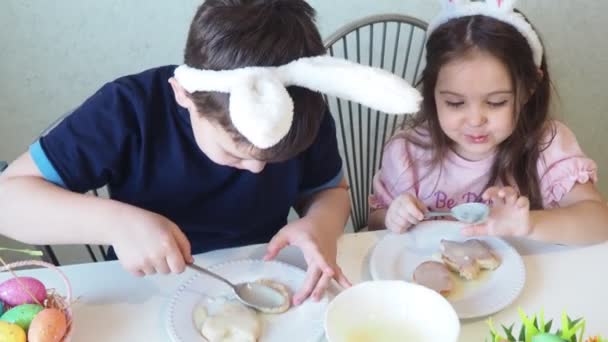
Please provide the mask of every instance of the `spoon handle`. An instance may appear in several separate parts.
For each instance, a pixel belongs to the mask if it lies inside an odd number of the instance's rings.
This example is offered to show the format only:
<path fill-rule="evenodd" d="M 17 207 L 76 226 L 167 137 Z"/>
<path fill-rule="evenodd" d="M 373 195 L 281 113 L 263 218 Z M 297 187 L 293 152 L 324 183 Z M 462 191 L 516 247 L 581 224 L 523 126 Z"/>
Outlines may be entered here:
<path fill-rule="evenodd" d="M 188 267 L 198 272 L 199 272 L 203 273 L 223 282 L 229 286 L 234 290 L 236 291 L 235 287 L 231 282 L 224 278 L 202 267 L 192 263 L 193 264 L 187 264 Z"/>
<path fill-rule="evenodd" d="M 435 217 L 444 216 L 452 216 L 452 213 L 450 212 L 431 211 L 430 211 L 425 214 L 425 218 Z"/>

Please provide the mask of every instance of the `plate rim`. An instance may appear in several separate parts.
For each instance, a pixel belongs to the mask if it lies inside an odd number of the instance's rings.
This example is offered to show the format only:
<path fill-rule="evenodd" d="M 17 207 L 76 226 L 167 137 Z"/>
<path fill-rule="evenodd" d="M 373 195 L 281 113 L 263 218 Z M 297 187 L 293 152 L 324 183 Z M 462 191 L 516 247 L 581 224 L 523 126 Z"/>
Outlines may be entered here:
<path fill-rule="evenodd" d="M 480 311 L 475 313 L 465 312 L 456 308 L 450 300 L 446 298 L 453 307 L 460 319 L 470 319 L 490 316 L 504 309 L 514 303 L 520 296 L 524 289 L 527 278 L 527 272 L 525 264 L 521 255 L 515 248 L 502 238 L 494 236 L 477 236 L 466 238 L 468 239 L 477 238 L 497 240 L 502 244 L 517 257 L 513 260 L 517 265 L 517 269 L 521 270 L 521 275 L 514 283 L 514 290 L 508 300 L 505 300 L 503 304 L 493 306 L 491 309 Z M 394 233 L 388 232 L 375 244 L 369 258 L 368 268 L 370 272 L 371 280 L 390 280 L 381 278 L 378 274 L 373 260 L 377 259 L 378 247 Z M 430 225 L 435 224 L 439 222 L 443 224 L 451 224 L 455 226 L 462 225 L 461 223 L 455 221 L 441 220 L 435 220 L 433 221 L 426 221 L 419 224 Z M 400 281 L 412 283 L 405 279 L 401 279 Z"/>
<path fill-rule="evenodd" d="M 173 320 L 175 309 L 177 302 L 180 298 L 181 293 L 197 279 L 203 274 L 197 272 L 181 283 L 175 291 L 170 300 L 165 314 L 166 320 L 166 329 L 172 342 L 185 342 L 181 337 L 177 336 Z M 205 267 L 212 271 L 219 268 L 225 267 L 232 264 L 273 264 L 290 269 L 291 271 L 300 272 L 306 277 L 306 271 L 297 266 L 278 260 L 270 260 L 266 261 L 262 259 L 250 258 L 243 258 L 219 262 Z M 323 304 L 326 306 L 329 305 L 329 297 L 326 293 L 318 303 Z M 201 335 L 201 342 L 209 341 Z"/>

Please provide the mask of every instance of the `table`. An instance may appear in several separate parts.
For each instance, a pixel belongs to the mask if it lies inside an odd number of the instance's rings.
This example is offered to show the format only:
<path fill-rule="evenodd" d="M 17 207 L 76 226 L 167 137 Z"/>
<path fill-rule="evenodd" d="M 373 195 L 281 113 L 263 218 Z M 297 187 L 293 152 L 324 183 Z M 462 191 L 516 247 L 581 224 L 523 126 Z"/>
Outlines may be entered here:
<path fill-rule="evenodd" d="M 75 315 L 73 341 L 101 342 L 112 341 L 133 341 L 164 342 L 169 340 L 165 326 L 165 311 L 170 299 L 181 284 L 194 274 L 189 270 L 180 275 L 159 275 L 143 278 L 135 278 L 122 269 L 117 261 L 65 266 L 61 268 L 72 282 L 74 294 L 78 299 L 73 307 Z M 494 322 L 508 324 L 519 321 L 516 308 L 520 307 L 529 314 L 535 313 L 544 307 L 545 317 L 560 318 L 564 309 L 573 317 L 585 316 L 587 323 L 587 332 L 608 335 L 608 273 L 604 265 L 608 262 L 608 243 L 586 247 L 564 247 L 519 240 L 508 240 L 522 254 L 527 270 L 527 282 L 522 294 L 514 304 L 493 316 Z M 338 261 L 353 284 L 370 279 L 368 263 L 370 254 L 376 242 L 384 236 L 387 232 L 365 232 L 344 235 L 339 242 Z M 249 246 L 215 251 L 195 256 L 196 262 L 204 266 L 239 258 L 260 258 L 265 252 L 265 245 Z M 463 320 L 460 341 L 465 342 L 483 341 L 488 336 L 488 328 L 484 319 Z M 40 269 L 20 271 L 21 275 L 31 275 L 40 279 L 49 287 L 62 288 L 61 279 L 51 270 Z M 305 264 L 300 252 L 290 247 L 282 252 L 277 259 L 303 268 Z M 8 278 L 9 274 L 1 273 L 0 280 Z"/>

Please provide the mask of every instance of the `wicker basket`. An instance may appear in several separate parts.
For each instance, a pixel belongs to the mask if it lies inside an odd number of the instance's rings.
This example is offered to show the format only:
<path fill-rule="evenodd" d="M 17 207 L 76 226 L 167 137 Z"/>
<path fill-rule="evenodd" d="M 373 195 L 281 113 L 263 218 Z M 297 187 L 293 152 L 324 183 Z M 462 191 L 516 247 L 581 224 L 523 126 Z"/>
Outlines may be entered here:
<path fill-rule="evenodd" d="M 0 267 L 0 272 L 9 271 L 13 271 L 17 268 L 29 266 L 39 266 L 48 268 L 53 270 L 63 279 L 66 290 L 65 297 L 48 291 L 47 288 L 47 299 L 45 302 L 45 307 L 55 307 L 60 309 L 65 313 L 67 324 L 67 328 L 65 336 L 63 337 L 62 342 L 70 342 L 73 330 L 73 316 L 71 307 L 72 295 L 72 291 L 70 283 L 68 279 L 62 270 L 52 264 L 46 262 L 35 260 L 26 260 L 11 263 L 1 266 Z M 47 303 L 56 303 L 57 305 L 48 306 Z"/>

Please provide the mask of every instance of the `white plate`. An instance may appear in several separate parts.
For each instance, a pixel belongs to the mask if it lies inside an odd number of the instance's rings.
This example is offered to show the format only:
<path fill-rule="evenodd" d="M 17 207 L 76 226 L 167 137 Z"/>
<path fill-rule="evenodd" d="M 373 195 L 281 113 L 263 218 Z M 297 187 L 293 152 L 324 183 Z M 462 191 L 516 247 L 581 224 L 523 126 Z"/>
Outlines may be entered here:
<path fill-rule="evenodd" d="M 492 237 L 476 237 L 485 242 L 494 250 L 501 260 L 501 266 L 493 271 L 484 271 L 479 279 L 474 281 L 466 281 L 455 275 L 455 288 L 447 298 L 454 308 L 461 319 L 480 317 L 495 313 L 509 305 L 518 297 L 523 288 L 526 276 L 524 263 L 518 252 L 503 240 Z M 414 270 L 421 263 L 428 260 L 440 261 L 439 245 L 442 238 L 458 241 L 463 241 L 467 239 L 460 234 L 461 223 L 450 221 L 427 221 L 418 225 L 407 233 L 398 235 L 389 233 L 375 246 L 370 259 L 370 270 L 373 280 L 404 280 L 411 283 Z"/>
<path fill-rule="evenodd" d="M 168 310 L 167 328 L 171 339 L 176 342 L 187 342 L 206 341 L 196 328 L 193 319 L 193 311 L 199 305 L 211 306 L 214 298 L 221 298 L 227 296 L 230 292 L 226 285 L 204 274 L 197 274 L 181 285 L 171 300 Z M 299 341 L 318 341 L 323 334 L 323 316 L 328 303 L 327 296 L 318 302 L 309 300 L 296 307 L 291 308 L 283 314 L 271 315 L 259 314 L 262 321 L 262 335 L 259 342 L 290 341 L 297 337 Z M 303 283 L 306 275 L 304 271 L 296 267 L 277 261 L 264 262 L 260 260 L 247 259 L 228 262 L 208 267 L 213 271 L 233 282 L 254 281 L 261 278 L 271 279 L 285 284 L 294 293 Z"/>

